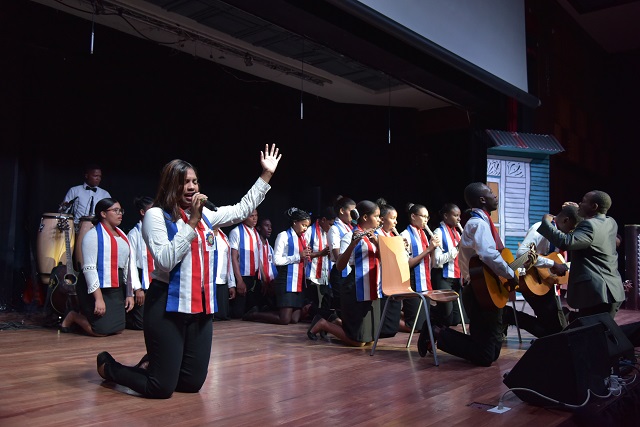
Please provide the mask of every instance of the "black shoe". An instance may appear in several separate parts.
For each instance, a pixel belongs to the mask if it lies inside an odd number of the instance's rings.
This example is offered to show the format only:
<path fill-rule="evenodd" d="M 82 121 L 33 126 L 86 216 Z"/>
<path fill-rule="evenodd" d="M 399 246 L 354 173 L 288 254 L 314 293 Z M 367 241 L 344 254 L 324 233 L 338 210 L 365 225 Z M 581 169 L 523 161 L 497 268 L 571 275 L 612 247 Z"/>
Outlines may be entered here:
<path fill-rule="evenodd" d="M 253 320 L 253 314 L 259 312 L 259 308 L 256 306 L 255 306 L 250 309 L 243 315 L 242 320 L 246 321 L 250 321 Z"/>
<path fill-rule="evenodd" d="M 307 331 L 307 335 L 310 340 L 317 341 L 318 337 L 316 333 L 312 333 L 311 331 L 318 321 L 319 321 L 324 318 L 321 315 L 317 314 L 312 320 L 310 325 Z M 322 334 L 324 331 L 320 332 L 320 333 L 323 338 Z"/>
<path fill-rule="evenodd" d="M 430 344 L 430 340 L 427 326 L 425 324 L 421 329 L 417 344 L 419 355 L 424 358 L 428 352 L 428 348 Z"/>
<path fill-rule="evenodd" d="M 513 308 L 508 306 L 505 306 L 503 310 L 502 318 L 502 322 L 504 326 L 512 325 L 516 325 L 515 318 L 515 314 Z"/>
<path fill-rule="evenodd" d="M 106 364 L 115 362 L 115 359 L 107 352 L 102 352 L 97 355 L 97 370 L 99 374 L 103 379 L 108 380 L 106 372 Z M 103 368 L 103 372 L 101 374 L 100 370 L 101 366 Z"/>
<path fill-rule="evenodd" d="M 433 353 L 434 349 L 432 346 L 431 341 L 429 335 L 429 330 L 426 320 L 421 329 L 417 345 L 419 353 L 421 357 L 425 357 L 429 353 Z M 432 332 L 434 340 L 434 343 L 436 343 L 438 339 L 441 332 L 445 327 L 440 325 L 437 325 L 432 322 Z"/>

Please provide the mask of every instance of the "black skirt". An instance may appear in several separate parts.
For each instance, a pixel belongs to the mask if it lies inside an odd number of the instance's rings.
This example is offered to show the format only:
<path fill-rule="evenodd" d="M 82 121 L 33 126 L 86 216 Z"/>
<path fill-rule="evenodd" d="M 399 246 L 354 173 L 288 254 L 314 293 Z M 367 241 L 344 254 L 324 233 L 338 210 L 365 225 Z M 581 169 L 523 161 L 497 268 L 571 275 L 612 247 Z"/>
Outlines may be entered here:
<path fill-rule="evenodd" d="M 121 288 L 101 288 L 101 292 L 105 303 L 106 310 L 104 316 L 98 316 L 94 314 L 95 306 L 95 300 L 94 296 L 88 294 L 86 281 L 83 274 L 78 277 L 77 292 L 81 311 L 91 324 L 93 332 L 100 335 L 111 335 L 123 331 L 126 325 L 125 314 L 124 296 Z M 120 283 L 123 283 L 122 270 L 119 269 Z"/>
<path fill-rule="evenodd" d="M 340 297 L 341 305 L 341 314 L 342 326 L 347 336 L 354 341 L 366 343 L 375 341 L 375 333 L 380 322 L 380 302 L 378 299 L 371 301 L 357 301 L 355 285 L 355 274 L 353 269 L 342 284 Z"/>
<path fill-rule="evenodd" d="M 275 280 L 273 285 L 277 308 L 288 308 L 290 307 L 296 309 L 301 308 L 304 304 L 304 292 L 288 292 L 286 288 L 287 266 L 278 266 L 278 275 Z"/>

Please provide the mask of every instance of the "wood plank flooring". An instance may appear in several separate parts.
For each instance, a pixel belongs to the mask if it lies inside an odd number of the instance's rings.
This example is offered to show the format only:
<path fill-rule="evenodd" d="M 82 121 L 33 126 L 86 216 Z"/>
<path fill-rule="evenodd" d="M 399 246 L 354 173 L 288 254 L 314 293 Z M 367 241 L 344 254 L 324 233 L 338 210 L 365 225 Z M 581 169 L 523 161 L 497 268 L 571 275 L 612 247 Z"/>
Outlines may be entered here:
<path fill-rule="evenodd" d="M 33 321 L 18 313 L 0 313 L 0 374 L 0 426 L 9 426 L 166 426 L 303 426 L 307 425 L 392 426 L 519 426 L 542 425 L 550 427 L 569 422 L 571 412 L 540 408 L 522 402 L 510 392 L 505 396 L 504 405 L 513 409 L 503 414 L 487 413 L 486 407 L 495 406 L 508 388 L 502 383 L 503 375 L 514 366 L 530 346 L 531 336 L 523 330 L 523 344 L 518 343 L 516 330 L 512 326 L 498 362 L 487 368 L 477 367 L 439 350 L 440 367 L 435 367 L 431 357 L 421 358 L 417 353 L 415 336 L 410 349 L 405 348 L 407 333 L 381 340 L 374 356 L 369 356 L 370 348 L 348 348 L 331 339 L 314 342 L 306 338 L 307 324 L 281 326 L 239 321 L 215 322 L 212 355 L 208 377 L 202 390 L 196 394 L 175 393 L 169 400 L 152 400 L 139 397 L 128 389 L 103 382 L 96 372 L 96 354 L 107 349 L 119 362 L 134 365 L 145 352 L 142 332 L 126 330 L 122 335 L 100 338 L 95 338 L 74 334 L 62 334 L 54 329 L 28 325 Z M 621 324 L 640 320 L 640 312 L 623 310 L 616 319 Z M 22 326 L 14 330 L 11 325 Z"/>

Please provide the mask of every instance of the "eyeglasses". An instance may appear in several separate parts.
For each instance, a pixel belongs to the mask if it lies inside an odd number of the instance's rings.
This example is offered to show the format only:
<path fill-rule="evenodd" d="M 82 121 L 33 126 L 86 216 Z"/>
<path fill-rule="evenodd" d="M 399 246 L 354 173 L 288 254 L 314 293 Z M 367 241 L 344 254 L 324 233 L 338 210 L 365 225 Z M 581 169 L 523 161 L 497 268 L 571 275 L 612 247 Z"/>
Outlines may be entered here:
<path fill-rule="evenodd" d="M 124 209 L 119 208 L 116 208 L 112 209 L 108 209 L 105 211 L 111 211 L 115 212 L 118 215 L 124 215 L 125 212 Z"/>

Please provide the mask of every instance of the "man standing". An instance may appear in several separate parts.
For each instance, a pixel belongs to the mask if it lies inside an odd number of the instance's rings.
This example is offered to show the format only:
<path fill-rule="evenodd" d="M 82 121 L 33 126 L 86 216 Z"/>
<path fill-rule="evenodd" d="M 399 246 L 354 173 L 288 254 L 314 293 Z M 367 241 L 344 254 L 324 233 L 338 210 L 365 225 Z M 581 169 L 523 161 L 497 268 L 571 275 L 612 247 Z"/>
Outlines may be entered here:
<path fill-rule="evenodd" d="M 99 187 L 102 179 L 102 172 L 100 166 L 94 164 L 90 164 L 85 168 L 84 183 L 70 188 L 64 198 L 62 205 L 67 212 L 73 211 L 75 226 L 80 222 L 80 217 L 90 217 L 94 216 L 94 209 L 97 202 L 105 198 L 111 197 L 109 192 Z"/>
<path fill-rule="evenodd" d="M 549 214 L 544 215 L 538 232 L 561 250 L 568 250 L 571 263 L 571 271 L 567 287 L 567 305 L 578 310 L 577 317 L 581 317 L 608 312 L 613 319 L 625 298 L 622 281 L 618 269 L 618 257 L 616 249 L 617 222 L 606 214 L 612 203 L 610 196 L 602 191 L 594 190 L 585 194 L 579 205 L 578 214 L 584 218 L 576 227 L 572 233 L 564 233 L 552 225 L 553 216 Z"/>

